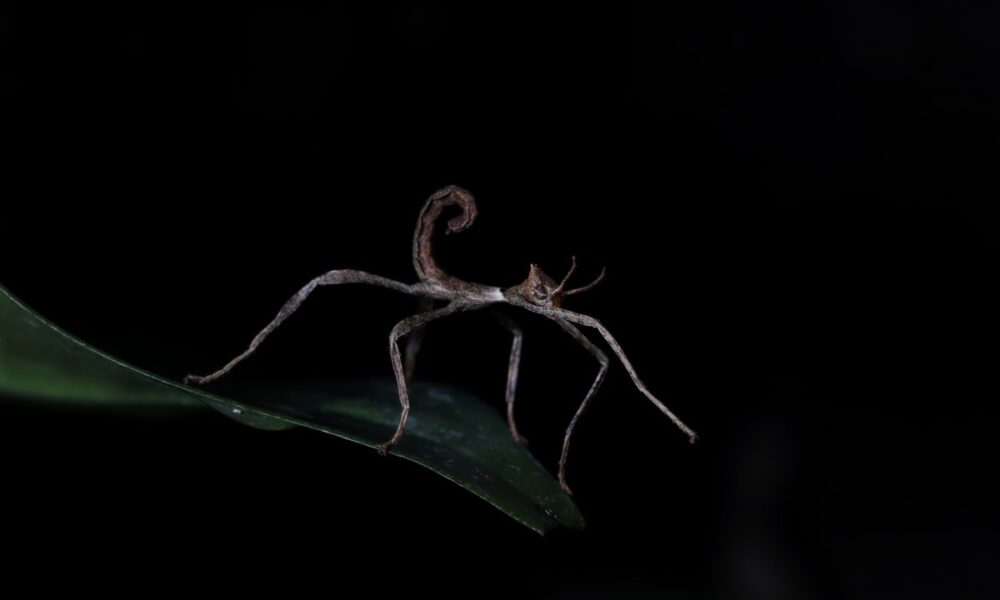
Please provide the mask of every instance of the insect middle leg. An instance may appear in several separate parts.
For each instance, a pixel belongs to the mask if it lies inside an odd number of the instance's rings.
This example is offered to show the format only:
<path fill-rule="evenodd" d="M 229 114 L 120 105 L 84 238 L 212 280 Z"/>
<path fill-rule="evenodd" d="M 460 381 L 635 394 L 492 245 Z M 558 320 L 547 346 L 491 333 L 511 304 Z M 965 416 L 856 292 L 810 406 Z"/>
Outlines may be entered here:
<path fill-rule="evenodd" d="M 562 489 L 568 494 L 573 495 L 566 481 L 566 464 L 572 435 L 578 420 L 601 385 L 608 369 L 609 360 L 606 354 L 583 334 L 576 326 L 569 322 L 558 318 L 556 322 L 598 360 L 600 367 L 597 375 L 590 389 L 569 423 L 565 434 L 562 451 L 559 463 L 558 480 Z"/>
<path fill-rule="evenodd" d="M 416 366 L 416 359 L 423 342 L 426 331 L 426 326 L 420 326 L 413 330 L 407 337 L 407 341 L 404 355 L 405 357 L 404 367 L 406 382 L 412 381 Z M 419 311 L 424 312 L 432 310 L 434 306 L 434 300 L 431 298 L 422 297 L 419 302 Z"/>
<path fill-rule="evenodd" d="M 513 438 L 518 442 L 524 445 L 528 445 L 528 440 L 518 432 L 514 416 L 514 404 L 523 340 L 523 331 L 520 325 L 511 318 L 499 311 L 492 311 L 493 317 L 512 333 L 513 337 L 509 362 L 505 397 L 506 401 L 508 422 Z"/>
<path fill-rule="evenodd" d="M 419 314 L 404 319 L 395 325 L 390 334 L 389 341 L 390 356 L 397 384 L 400 403 L 402 408 L 397 428 L 392 437 L 386 442 L 376 447 L 380 455 L 386 455 L 389 449 L 395 445 L 402 436 L 408 417 L 410 407 L 406 373 L 404 368 L 398 343 L 400 338 L 436 319 L 464 310 L 473 309 L 474 305 L 452 303 L 442 308 Z"/>

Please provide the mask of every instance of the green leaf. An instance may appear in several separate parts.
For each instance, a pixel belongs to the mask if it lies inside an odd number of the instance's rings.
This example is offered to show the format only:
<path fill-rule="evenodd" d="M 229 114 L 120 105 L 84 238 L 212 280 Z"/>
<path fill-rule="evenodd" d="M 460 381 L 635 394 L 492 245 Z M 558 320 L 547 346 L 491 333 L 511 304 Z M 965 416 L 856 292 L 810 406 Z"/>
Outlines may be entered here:
<path fill-rule="evenodd" d="M 217 396 L 141 370 L 85 344 L 45 320 L 0 286 L 0 395 L 40 403 L 89 407 L 100 409 L 163 410 L 209 406 L 238 421 L 263 429 L 284 429 L 297 426 L 310 428 L 374 448 L 392 435 L 399 416 L 399 403 L 394 383 L 384 380 L 329 384 L 297 385 L 239 393 L 239 400 Z M 411 411 L 405 435 L 390 454 L 411 460 L 471 491 L 524 525 L 542 534 L 557 527 L 582 528 L 585 522 L 574 503 L 526 449 L 513 441 L 504 420 L 486 403 L 466 393 L 447 387 L 415 384 L 412 388 Z"/>

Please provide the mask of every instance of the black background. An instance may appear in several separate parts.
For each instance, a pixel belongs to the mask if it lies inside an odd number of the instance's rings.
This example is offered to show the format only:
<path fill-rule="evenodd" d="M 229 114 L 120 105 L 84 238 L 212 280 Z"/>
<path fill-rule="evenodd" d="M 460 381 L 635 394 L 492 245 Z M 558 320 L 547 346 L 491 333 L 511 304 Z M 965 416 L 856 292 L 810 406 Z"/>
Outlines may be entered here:
<path fill-rule="evenodd" d="M 521 281 L 533 261 L 558 278 L 577 254 L 583 280 L 606 265 L 608 280 L 568 306 L 598 317 L 618 336 L 645 381 L 703 436 L 693 447 L 615 369 L 580 427 L 569 474 L 590 530 L 540 538 L 460 489 L 410 464 L 310 431 L 265 434 L 213 416 L 163 421 L 2 408 L 4 574 L 47 588 L 258 592 L 367 595 L 441 593 L 559 598 L 676 597 L 791 598 L 992 597 L 997 527 L 995 469 L 996 262 L 999 9 L 991 4 L 840 1 L 794 6 L 776 2 L 684 2 L 604 6 L 406 2 L 315 7 L 89 6 L 8 5 L 0 11 L 5 147 L 0 282 L 67 330 L 135 364 L 174 377 L 213 369 L 238 353 L 288 296 L 316 274 L 348 266 L 411 281 L 410 235 L 423 200 L 443 184 L 460 183 L 478 196 L 481 219 L 464 235 L 436 241 L 441 263 L 460 277 L 505 286 Z M 386 333 L 414 307 L 390 292 L 353 287 L 321 290 L 233 378 L 389 376 Z M 592 379 L 593 361 L 551 324 L 522 314 L 527 330 L 519 396 L 520 421 L 536 455 L 554 470 L 563 428 Z M 501 406 L 509 336 L 486 319 L 469 315 L 438 324 L 429 334 L 417 376 L 464 387 Z"/>

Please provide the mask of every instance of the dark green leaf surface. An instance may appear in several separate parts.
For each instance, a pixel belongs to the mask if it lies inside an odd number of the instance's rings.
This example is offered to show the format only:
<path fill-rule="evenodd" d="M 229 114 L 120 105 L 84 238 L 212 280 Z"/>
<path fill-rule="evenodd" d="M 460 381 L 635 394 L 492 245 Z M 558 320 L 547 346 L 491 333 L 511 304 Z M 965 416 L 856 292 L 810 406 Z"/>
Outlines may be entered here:
<path fill-rule="evenodd" d="M 32 401 L 108 409 L 158 410 L 208 405 L 238 421 L 265 430 L 304 426 L 372 447 L 390 437 L 398 419 L 399 403 L 394 383 L 387 381 L 299 385 L 240 393 L 240 401 L 221 397 L 143 371 L 87 345 L 50 324 L 0 286 L 0 395 Z M 391 454 L 411 460 L 466 488 L 540 534 L 559 526 L 582 529 L 584 522 L 572 500 L 561 491 L 556 481 L 524 448 L 515 443 L 498 412 L 473 396 L 451 388 L 416 384 L 412 391 L 412 407 L 406 433 Z"/>

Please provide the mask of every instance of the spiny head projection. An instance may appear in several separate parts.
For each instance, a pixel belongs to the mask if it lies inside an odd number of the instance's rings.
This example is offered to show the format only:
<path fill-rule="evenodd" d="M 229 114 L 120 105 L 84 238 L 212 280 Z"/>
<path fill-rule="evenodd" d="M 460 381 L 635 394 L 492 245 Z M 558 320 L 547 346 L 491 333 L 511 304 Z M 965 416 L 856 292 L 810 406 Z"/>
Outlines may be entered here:
<path fill-rule="evenodd" d="M 560 307 L 565 297 L 588 291 L 597 285 L 603 278 L 605 274 L 604 268 L 594 281 L 585 286 L 569 290 L 565 290 L 566 285 L 576 269 L 576 258 L 572 257 L 572 266 L 559 284 L 555 280 L 545 273 L 535 264 L 530 265 L 529 275 L 526 280 L 508 291 L 516 293 L 529 302 L 538 306 L 555 307 Z"/>

